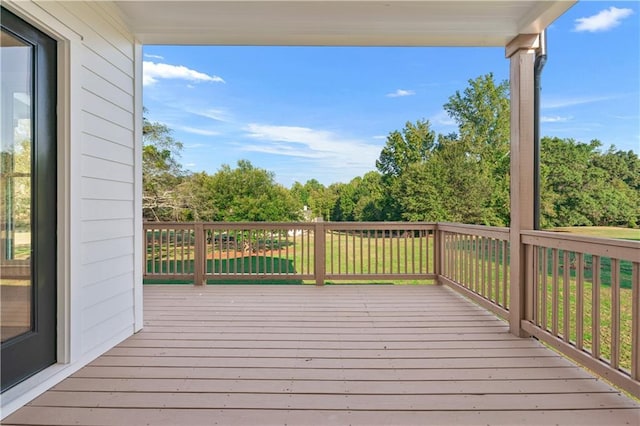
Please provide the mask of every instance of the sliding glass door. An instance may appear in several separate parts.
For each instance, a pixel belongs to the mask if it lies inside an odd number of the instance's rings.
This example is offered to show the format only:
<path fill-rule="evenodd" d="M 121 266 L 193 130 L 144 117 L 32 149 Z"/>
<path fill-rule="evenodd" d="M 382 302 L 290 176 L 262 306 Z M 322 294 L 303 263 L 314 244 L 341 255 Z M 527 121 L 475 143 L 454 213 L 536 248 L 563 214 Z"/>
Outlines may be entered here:
<path fill-rule="evenodd" d="M 0 100 L 0 324 L 1 389 L 4 391 L 46 367 L 56 362 L 56 142 L 56 42 L 2 7 L 0 42 L 1 93 Z"/>

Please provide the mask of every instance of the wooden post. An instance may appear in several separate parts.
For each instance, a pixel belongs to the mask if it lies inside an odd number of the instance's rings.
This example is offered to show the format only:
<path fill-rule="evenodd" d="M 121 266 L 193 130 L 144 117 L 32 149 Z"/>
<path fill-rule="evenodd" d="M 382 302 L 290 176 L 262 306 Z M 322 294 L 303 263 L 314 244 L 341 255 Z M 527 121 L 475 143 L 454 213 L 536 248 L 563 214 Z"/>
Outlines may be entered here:
<path fill-rule="evenodd" d="M 438 224 L 436 224 L 436 227 L 433 233 L 434 241 L 433 240 L 434 263 L 434 273 L 436 276 L 436 284 L 440 285 L 442 283 L 440 279 L 442 268 L 441 261 L 442 263 L 442 255 L 441 236 L 441 232 L 438 227 Z"/>
<path fill-rule="evenodd" d="M 194 226 L 195 239 L 194 256 L 194 285 L 201 286 L 206 284 L 204 277 L 206 265 L 206 246 L 203 223 L 195 223 Z"/>
<path fill-rule="evenodd" d="M 534 173 L 534 73 L 535 49 L 539 47 L 539 34 L 521 34 L 512 40 L 506 47 L 506 57 L 510 59 L 510 89 L 511 103 L 510 154 L 511 158 L 510 195 L 511 218 L 510 223 L 510 294 L 509 313 L 510 333 L 522 337 L 526 335 L 521 328 L 521 322 L 525 317 L 526 298 L 527 292 L 525 287 L 526 267 L 526 259 L 524 247 L 521 242 L 521 231 L 534 229 L 534 201 L 533 197 Z"/>
<path fill-rule="evenodd" d="M 631 373 L 631 378 L 637 381 L 640 381 L 640 262 L 634 262 L 632 265 L 632 312 L 631 319 L 632 343 L 631 347 L 632 352 Z"/>
<path fill-rule="evenodd" d="M 326 265 L 325 254 L 326 250 L 325 249 L 325 230 L 324 223 L 321 219 L 317 219 L 314 230 L 314 273 L 317 286 L 323 286 L 326 273 L 325 269 Z"/>

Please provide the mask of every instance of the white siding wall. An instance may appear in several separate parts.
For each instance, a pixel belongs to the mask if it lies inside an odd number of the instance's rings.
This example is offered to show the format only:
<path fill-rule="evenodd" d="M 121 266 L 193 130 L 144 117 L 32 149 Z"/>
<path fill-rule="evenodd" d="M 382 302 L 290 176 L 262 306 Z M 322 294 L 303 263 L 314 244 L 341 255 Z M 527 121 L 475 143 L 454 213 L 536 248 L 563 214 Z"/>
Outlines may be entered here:
<path fill-rule="evenodd" d="M 58 3 L 40 1 L 38 5 L 70 26 L 82 36 L 80 83 L 80 126 L 81 131 L 80 184 L 80 228 L 80 264 L 77 289 L 81 289 L 78 310 L 73 321 L 79 320 L 81 334 L 71 338 L 80 340 L 78 347 L 81 355 L 90 352 L 103 344 L 133 332 L 134 238 L 134 133 L 134 40 L 118 20 L 116 13 L 107 5 L 96 2 L 76 2 Z"/>
<path fill-rule="evenodd" d="M 136 114 L 134 101 L 136 60 L 134 39 L 121 21 L 114 5 L 104 2 L 7 1 L 7 7 L 43 30 L 52 29 L 54 38 L 61 39 L 60 33 L 74 36 L 66 66 L 71 80 L 66 88 L 74 94 L 68 97 L 67 113 L 74 119 L 70 125 L 66 117 L 60 118 L 67 126 L 68 139 L 60 142 L 67 145 L 60 150 L 66 158 L 67 183 L 61 182 L 67 205 L 58 207 L 66 212 L 68 229 L 60 237 L 66 239 L 66 254 L 67 282 L 58 284 L 67 289 L 60 320 L 66 319 L 68 324 L 64 340 L 69 347 L 64 351 L 67 365 L 53 367 L 57 374 L 45 374 L 41 381 L 29 379 L 32 385 L 7 392 L 2 396 L 3 416 L 15 409 L 7 399 L 18 401 L 25 399 L 19 394 L 35 396 L 34 389 L 59 380 L 134 332 L 135 322 L 134 296 L 136 289 L 136 273 L 134 243 L 139 211 L 135 211 L 140 166 L 135 145 Z"/>

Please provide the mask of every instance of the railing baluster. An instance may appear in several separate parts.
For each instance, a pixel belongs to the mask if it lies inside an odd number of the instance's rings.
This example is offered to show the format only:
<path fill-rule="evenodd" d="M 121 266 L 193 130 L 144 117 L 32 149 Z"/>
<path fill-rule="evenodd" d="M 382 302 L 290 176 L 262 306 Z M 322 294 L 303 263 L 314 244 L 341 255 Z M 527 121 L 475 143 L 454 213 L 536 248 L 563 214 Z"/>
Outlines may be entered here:
<path fill-rule="evenodd" d="M 531 321 L 535 321 L 535 315 L 536 305 L 535 301 L 536 287 L 537 282 L 536 278 L 537 274 L 537 260 L 535 255 L 534 257 L 534 246 L 527 244 L 525 247 L 525 257 L 526 261 L 525 272 L 525 295 L 526 299 L 525 312 L 525 319 Z"/>
<path fill-rule="evenodd" d="M 330 253 L 330 268 L 331 274 L 335 274 L 334 263 L 334 249 L 335 245 L 334 238 L 335 231 L 333 230 L 329 230 L 329 237 L 330 243 L 329 241 Z"/>
<path fill-rule="evenodd" d="M 366 230 L 367 240 L 367 273 L 372 273 L 371 260 L 372 262 L 371 249 L 371 243 L 372 245 L 370 230 Z"/>
<path fill-rule="evenodd" d="M 356 264 L 357 259 L 356 258 L 356 232 L 352 230 L 351 232 L 352 238 L 352 273 L 356 274 L 357 273 Z"/>
<path fill-rule="evenodd" d="M 593 298 L 592 305 L 592 356 L 597 359 L 601 359 L 600 332 L 601 334 L 600 325 L 600 257 L 594 255 L 592 258 L 592 300 Z"/>
<path fill-rule="evenodd" d="M 155 261 L 155 231 L 152 227 L 151 232 L 151 240 L 150 238 L 151 248 L 150 252 L 151 260 L 151 274 L 156 274 Z"/>
<path fill-rule="evenodd" d="M 584 344 L 584 276 L 583 270 L 584 266 L 584 257 L 583 253 L 577 253 L 576 278 L 576 347 L 582 351 Z"/>
<path fill-rule="evenodd" d="M 610 364 L 613 369 L 619 369 L 620 351 L 620 281 L 619 268 L 620 264 L 619 260 L 615 258 L 610 258 L 611 266 L 611 337 L 611 355 Z"/>
<path fill-rule="evenodd" d="M 473 260 L 473 281 L 476 288 L 476 292 L 480 293 L 481 295 L 485 296 L 487 295 L 486 290 L 484 286 L 484 278 L 480 278 L 480 261 L 478 247 L 478 238 L 472 234 L 470 242 L 473 249 L 473 256 L 471 256 Z"/>
<path fill-rule="evenodd" d="M 402 237 L 401 236 L 400 230 L 399 229 L 395 235 L 396 247 L 396 273 L 399 274 L 401 273 L 401 244 L 400 242 Z"/>
<path fill-rule="evenodd" d="M 326 230 L 324 222 L 316 222 L 315 227 L 315 236 L 314 253 L 315 263 L 314 268 L 316 280 L 316 285 L 320 286 L 324 285 L 326 270 L 325 272 L 326 264 L 325 256 L 326 250 Z"/>
<path fill-rule="evenodd" d="M 409 252 L 408 249 L 408 239 L 409 239 L 408 235 L 407 230 L 404 230 L 404 239 L 403 237 L 404 243 L 404 262 L 405 260 L 404 267 L 404 273 L 408 273 L 409 270 L 408 265 Z"/>
<path fill-rule="evenodd" d="M 460 234 L 455 234 L 455 255 L 454 259 L 455 265 L 455 280 L 459 282 L 462 281 L 462 259 L 461 248 L 460 250 L 462 238 Z"/>
<path fill-rule="evenodd" d="M 541 321 L 541 325 L 544 330 L 548 330 L 548 320 L 547 318 L 548 308 L 547 304 L 548 300 L 548 261 L 549 263 L 548 254 L 548 250 L 545 246 L 541 248 L 543 254 L 542 267 L 542 280 L 541 284 L 542 288 L 541 315 L 542 319 Z"/>
<path fill-rule="evenodd" d="M 502 255 L 503 263 L 502 261 L 503 277 L 503 307 L 506 308 L 509 306 L 510 300 L 509 302 L 510 296 L 508 290 L 509 277 L 508 274 L 508 257 L 509 243 L 506 239 L 502 243 Z"/>
<path fill-rule="evenodd" d="M 559 300 L 558 269 L 558 250 L 554 248 L 552 251 L 552 265 L 553 263 L 552 272 L 552 318 L 551 331 L 554 336 L 558 336 L 558 320 Z"/>
<path fill-rule="evenodd" d="M 467 272 L 468 266 L 466 246 L 466 238 L 464 234 L 459 234 L 460 242 L 459 248 L 461 272 L 460 277 L 461 282 L 464 286 L 468 286 L 468 282 Z"/>
<path fill-rule="evenodd" d="M 378 268 L 379 263 L 379 259 L 378 255 L 379 249 L 378 234 L 378 230 L 375 230 L 374 232 L 375 244 L 375 273 L 378 274 L 379 272 L 379 266 Z"/>
<path fill-rule="evenodd" d="M 342 269 L 342 232 L 338 230 L 337 234 L 338 242 L 337 246 L 338 254 L 338 274 L 340 274 L 343 272 Z M 345 246 L 346 248 L 346 244 L 345 242 Z"/>
<path fill-rule="evenodd" d="M 632 263 L 632 302 L 631 325 L 632 338 L 631 341 L 631 378 L 637 381 L 640 381 L 640 262 L 636 261 Z"/>
<path fill-rule="evenodd" d="M 569 342 L 571 333 L 570 326 L 570 294 L 569 296 L 570 288 L 570 263 L 569 256 L 570 254 L 568 250 L 564 250 L 563 253 L 563 322 L 563 337 L 565 342 Z"/>
<path fill-rule="evenodd" d="M 358 232 L 360 244 L 360 271 L 359 271 L 361 274 L 364 273 L 364 239 L 363 232 L 364 231 L 360 230 Z"/>
<path fill-rule="evenodd" d="M 195 239 L 194 262 L 194 284 L 199 286 L 205 284 L 203 276 L 204 272 L 204 266 L 203 261 L 205 261 L 205 239 L 203 225 L 202 223 L 196 223 L 194 227 L 195 227 Z"/>

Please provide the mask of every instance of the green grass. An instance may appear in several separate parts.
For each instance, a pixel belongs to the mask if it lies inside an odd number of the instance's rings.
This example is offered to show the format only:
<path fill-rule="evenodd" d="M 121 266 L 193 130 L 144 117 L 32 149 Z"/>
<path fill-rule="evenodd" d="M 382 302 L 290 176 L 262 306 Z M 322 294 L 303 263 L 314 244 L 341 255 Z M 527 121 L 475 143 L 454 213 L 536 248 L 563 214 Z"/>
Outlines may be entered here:
<path fill-rule="evenodd" d="M 640 241 L 640 229 L 613 227 L 597 227 L 579 226 L 577 227 L 561 227 L 550 229 L 550 231 L 559 232 L 565 232 L 573 234 L 580 235 L 604 238 L 624 239 L 627 240 Z"/>

